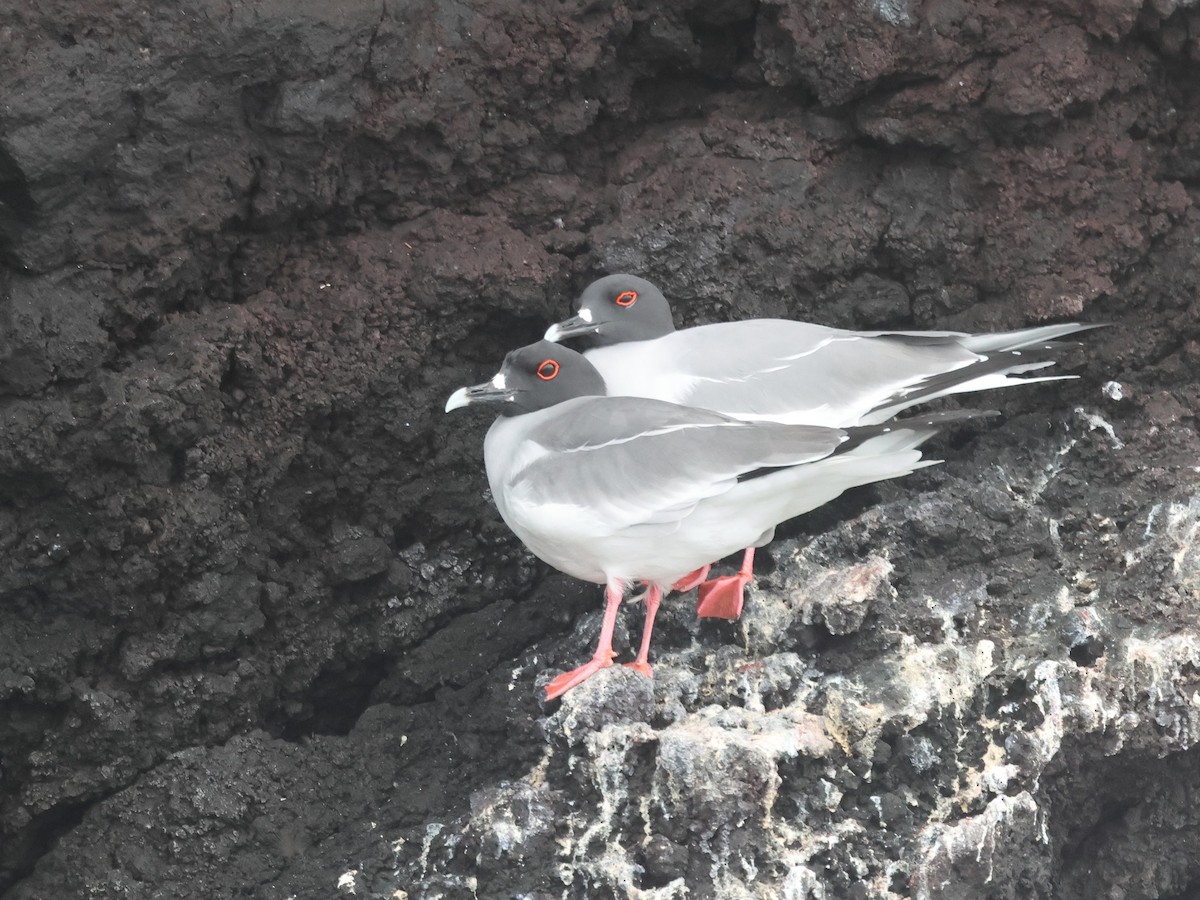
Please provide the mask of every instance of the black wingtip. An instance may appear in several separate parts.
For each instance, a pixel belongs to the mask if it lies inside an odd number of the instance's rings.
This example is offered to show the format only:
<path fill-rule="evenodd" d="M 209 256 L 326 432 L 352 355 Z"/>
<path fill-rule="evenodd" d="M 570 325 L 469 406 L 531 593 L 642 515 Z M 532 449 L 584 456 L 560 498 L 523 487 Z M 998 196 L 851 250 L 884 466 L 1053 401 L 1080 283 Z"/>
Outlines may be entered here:
<path fill-rule="evenodd" d="M 904 427 L 923 424 L 928 427 L 936 427 L 979 418 L 988 418 L 1001 415 L 1001 411 L 994 409 L 979 410 L 973 409 L 965 410 L 951 410 L 926 413 L 901 419 L 891 419 L 892 425 Z"/>
<path fill-rule="evenodd" d="M 836 453 L 840 454 L 854 449 L 870 439 L 899 431 L 920 432 L 928 432 L 926 439 L 933 436 L 937 432 L 947 427 L 972 420 L 996 417 L 1002 415 L 999 410 L 966 409 L 929 412 L 903 418 L 898 418 L 876 425 L 848 427 L 844 429 L 848 439 L 837 447 Z"/>

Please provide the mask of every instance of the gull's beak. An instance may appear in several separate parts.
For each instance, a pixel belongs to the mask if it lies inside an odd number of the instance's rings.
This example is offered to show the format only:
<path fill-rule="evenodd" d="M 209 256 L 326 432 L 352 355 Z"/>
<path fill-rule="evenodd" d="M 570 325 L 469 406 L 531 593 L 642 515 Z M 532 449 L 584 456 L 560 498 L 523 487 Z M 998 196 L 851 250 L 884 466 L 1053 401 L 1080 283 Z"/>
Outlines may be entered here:
<path fill-rule="evenodd" d="M 585 310 L 581 314 L 552 325 L 545 333 L 544 340 L 555 342 L 570 338 L 597 332 L 600 326 L 592 321 L 592 314 Z"/>
<path fill-rule="evenodd" d="M 514 399 L 516 392 L 507 388 L 503 374 L 499 374 L 490 381 L 467 387 L 460 388 L 453 393 L 448 400 L 445 407 L 445 412 L 471 405 L 482 403 L 499 402 L 506 402 Z"/>

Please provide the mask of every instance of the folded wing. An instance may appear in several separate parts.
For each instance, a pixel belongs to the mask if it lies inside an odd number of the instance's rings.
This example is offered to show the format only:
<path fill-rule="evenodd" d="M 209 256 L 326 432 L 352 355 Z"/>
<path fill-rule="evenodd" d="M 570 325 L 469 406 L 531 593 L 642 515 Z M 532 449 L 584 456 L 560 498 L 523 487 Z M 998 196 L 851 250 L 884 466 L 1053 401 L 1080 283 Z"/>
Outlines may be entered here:
<path fill-rule="evenodd" d="M 589 354 L 608 384 L 610 394 L 653 397 L 687 405 L 719 410 L 733 417 L 842 427 L 880 422 L 917 403 L 951 394 L 1048 379 L 1019 377 L 1051 365 L 1066 345 L 1053 340 L 1088 327 L 1074 324 L 1049 326 L 993 335 L 972 335 L 949 332 L 852 332 L 784 320 L 751 320 L 689 329 L 653 341 L 621 345 Z M 654 360 L 641 359 L 653 344 Z"/>
<path fill-rule="evenodd" d="M 625 397 L 589 398 L 562 403 L 556 416 L 526 434 L 526 443 L 534 448 L 525 465 L 509 473 L 508 490 L 511 502 L 532 506 L 550 505 L 577 507 L 613 530 L 646 524 L 660 524 L 681 519 L 700 502 L 734 489 L 741 477 L 760 470 L 815 461 L 833 454 L 848 438 L 844 431 L 814 426 L 784 426 L 773 423 L 743 422 L 703 410 L 685 408 L 657 401 Z"/>

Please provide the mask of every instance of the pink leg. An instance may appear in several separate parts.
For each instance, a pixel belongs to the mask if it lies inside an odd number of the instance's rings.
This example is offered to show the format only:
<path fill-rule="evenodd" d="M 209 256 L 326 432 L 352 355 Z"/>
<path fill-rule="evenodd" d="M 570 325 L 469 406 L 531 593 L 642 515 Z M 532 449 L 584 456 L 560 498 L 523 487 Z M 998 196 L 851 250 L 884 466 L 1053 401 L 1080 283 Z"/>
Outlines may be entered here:
<path fill-rule="evenodd" d="M 602 627 L 595 654 L 590 662 L 557 677 L 546 686 L 546 700 L 554 699 L 585 680 L 601 669 L 612 665 L 612 661 L 615 656 L 611 646 L 616 619 L 624 593 L 624 586 L 618 581 L 609 581 L 606 587 L 606 609 L 604 614 Z"/>
<path fill-rule="evenodd" d="M 687 592 L 701 583 L 708 575 L 712 565 L 706 565 L 683 577 L 673 584 L 672 590 L 678 592 Z"/>
<path fill-rule="evenodd" d="M 624 664 L 635 669 L 647 677 L 652 677 L 653 671 L 648 662 L 648 656 L 654 622 L 662 597 L 661 589 L 657 585 L 649 584 L 645 599 L 645 616 L 641 644 L 638 654 L 634 662 Z"/>
<path fill-rule="evenodd" d="M 737 575 L 720 577 L 703 583 L 699 589 L 699 602 L 696 615 L 701 618 L 708 617 L 722 618 L 732 621 L 739 618 L 744 602 L 744 588 L 753 579 L 753 561 L 755 552 L 754 548 L 746 548 L 742 565 Z"/>

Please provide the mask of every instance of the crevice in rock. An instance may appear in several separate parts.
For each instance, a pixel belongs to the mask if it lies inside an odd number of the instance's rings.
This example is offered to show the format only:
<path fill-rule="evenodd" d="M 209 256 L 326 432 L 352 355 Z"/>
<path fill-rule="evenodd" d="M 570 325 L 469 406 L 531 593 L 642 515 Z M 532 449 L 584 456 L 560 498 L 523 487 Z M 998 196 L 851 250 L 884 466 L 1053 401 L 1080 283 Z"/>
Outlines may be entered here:
<path fill-rule="evenodd" d="M 243 125 L 252 131 L 258 131 L 264 127 L 264 120 L 267 116 L 269 110 L 278 102 L 279 86 L 274 82 L 259 82 L 243 86 L 239 93 Z"/>
<path fill-rule="evenodd" d="M 1103 895 L 1107 887 L 1120 882 L 1129 900 L 1157 900 L 1162 897 L 1189 897 L 1200 880 L 1200 859 L 1193 851 L 1200 826 L 1200 747 L 1155 758 L 1135 749 L 1096 759 L 1094 750 L 1073 742 L 1060 751 L 1062 769 L 1045 787 L 1048 804 L 1046 821 L 1052 823 L 1052 844 L 1058 846 L 1062 875 L 1057 896 L 1065 900 L 1084 900 Z"/>
<path fill-rule="evenodd" d="M 8 889 L 32 872 L 40 859 L 52 851 L 60 838 L 70 832 L 80 824 L 89 808 L 105 799 L 107 795 L 73 803 L 64 803 L 33 817 L 27 825 L 11 839 L 0 854 L 0 897 L 4 896 Z"/>
<path fill-rule="evenodd" d="M 279 730 L 279 736 L 285 740 L 296 742 L 309 735 L 347 735 L 368 705 L 373 690 L 386 675 L 389 660 L 386 655 L 377 654 L 355 659 L 337 660 L 327 663 L 302 696 L 289 702 L 285 720 Z"/>
<path fill-rule="evenodd" d="M 59 479 L 47 472 L 11 470 L 0 476 L 0 496 L 6 501 L 20 501 L 25 503 L 55 496 L 62 488 Z"/>
<path fill-rule="evenodd" d="M 703 9 L 691 11 L 687 17 L 689 27 L 700 50 L 699 73 L 709 81 L 715 81 L 723 86 L 727 79 L 736 74 L 739 67 L 754 63 L 755 37 L 759 2 L 748 2 L 743 7 L 727 15 L 713 16 L 705 15 Z"/>
<path fill-rule="evenodd" d="M 169 479 L 171 484 L 176 485 L 181 485 L 186 481 L 187 471 L 187 448 L 178 448 L 170 451 L 169 462 Z"/>
<path fill-rule="evenodd" d="M 228 395 L 232 395 L 234 390 L 238 388 L 240 375 L 236 352 L 235 348 L 230 348 L 226 355 L 226 363 L 219 382 L 219 390 Z"/>
<path fill-rule="evenodd" d="M 1168 896 L 1166 895 L 1155 898 L 1155 900 L 1200 900 L 1200 879 L 1190 881 L 1179 893 L 1173 893 Z"/>
<path fill-rule="evenodd" d="M 34 222 L 37 214 L 37 206 L 23 172 L 12 156 L 0 147 L 0 261 L 14 268 L 21 268 L 19 261 L 10 257 L 9 249 Z"/>
<path fill-rule="evenodd" d="M 1091 636 L 1069 650 L 1069 657 L 1080 667 L 1093 667 L 1105 654 L 1105 644 L 1102 638 L 1098 636 Z"/>
<path fill-rule="evenodd" d="M 145 117 L 145 98 L 141 92 L 135 90 L 127 94 L 132 113 L 132 120 L 130 124 L 127 137 L 132 144 L 137 145 L 141 138 L 141 130 L 143 126 Z"/>

